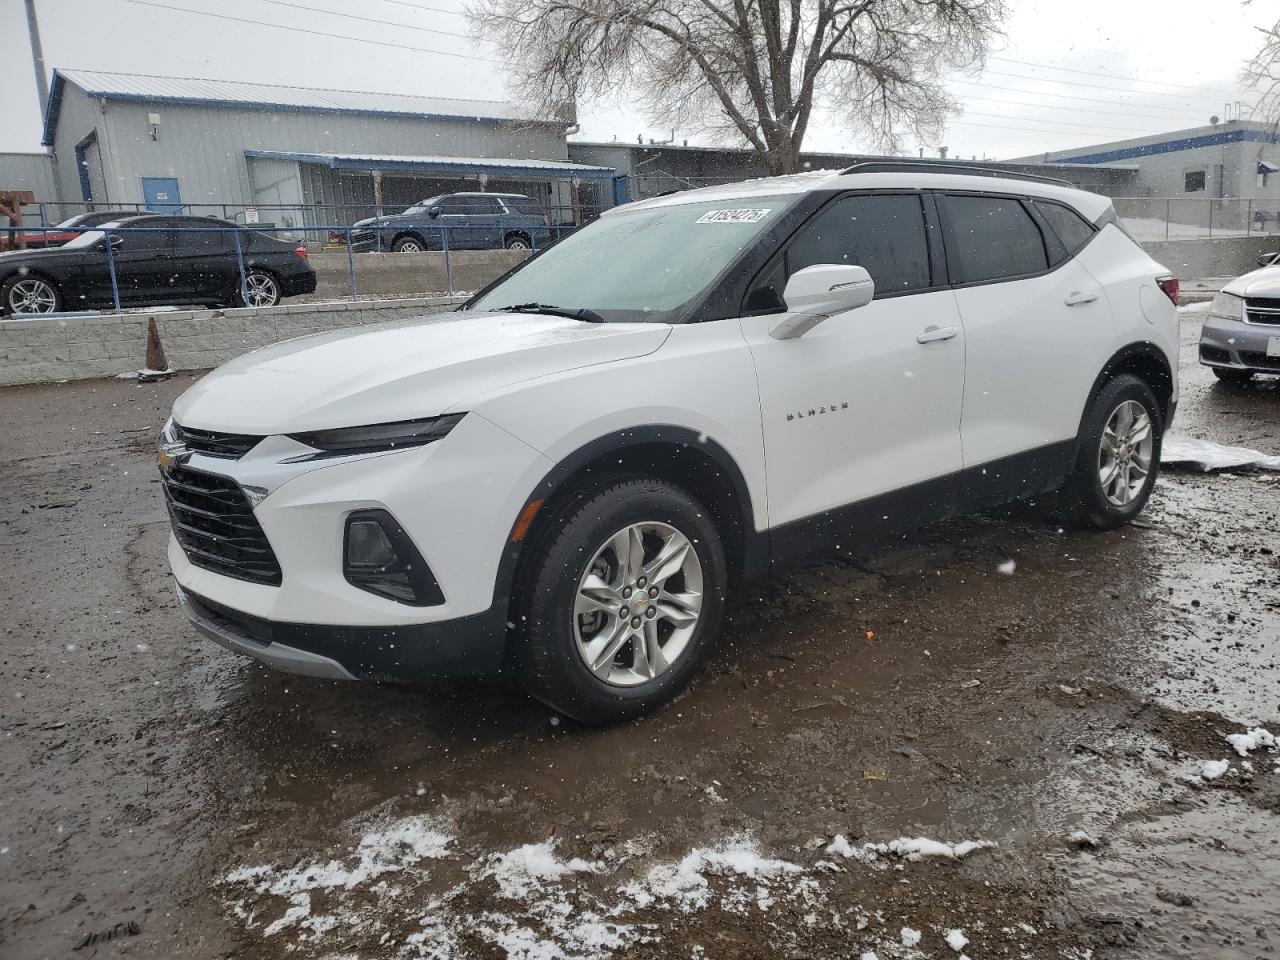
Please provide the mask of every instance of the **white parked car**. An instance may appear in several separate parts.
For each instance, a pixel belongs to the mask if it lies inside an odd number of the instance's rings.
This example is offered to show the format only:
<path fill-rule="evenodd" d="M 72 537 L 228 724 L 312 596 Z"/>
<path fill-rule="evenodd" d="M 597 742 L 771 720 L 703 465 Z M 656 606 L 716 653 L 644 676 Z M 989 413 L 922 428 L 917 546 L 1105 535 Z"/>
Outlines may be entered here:
<path fill-rule="evenodd" d="M 235 360 L 199 381 L 179 399 L 161 437 L 161 463 L 174 530 L 168 554 L 184 605 L 198 629 L 225 646 L 285 670 L 331 678 L 406 678 L 490 670 L 513 663 L 537 698 L 584 722 L 616 721 L 665 702 L 685 686 L 716 635 L 731 588 L 881 532 L 1059 490 L 1071 514 L 1092 528 L 1115 528 L 1140 512 L 1155 482 L 1161 437 L 1177 405 L 1176 283 L 1119 228 L 1109 200 L 1054 181 L 911 163 L 865 163 L 843 172 L 765 179 L 665 196 L 616 208 L 476 294 L 459 313 L 371 330 L 346 330 L 284 342 Z"/>

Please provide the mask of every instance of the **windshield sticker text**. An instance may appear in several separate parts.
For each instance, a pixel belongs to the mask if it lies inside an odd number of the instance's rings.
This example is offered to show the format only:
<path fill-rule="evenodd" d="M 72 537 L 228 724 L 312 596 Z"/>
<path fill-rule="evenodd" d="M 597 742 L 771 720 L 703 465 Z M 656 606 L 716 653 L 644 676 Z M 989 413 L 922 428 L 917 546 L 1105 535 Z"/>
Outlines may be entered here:
<path fill-rule="evenodd" d="M 770 213 L 770 209 L 757 209 L 745 208 L 708 211 L 694 222 L 698 224 L 709 223 L 756 223 L 761 221 Z"/>

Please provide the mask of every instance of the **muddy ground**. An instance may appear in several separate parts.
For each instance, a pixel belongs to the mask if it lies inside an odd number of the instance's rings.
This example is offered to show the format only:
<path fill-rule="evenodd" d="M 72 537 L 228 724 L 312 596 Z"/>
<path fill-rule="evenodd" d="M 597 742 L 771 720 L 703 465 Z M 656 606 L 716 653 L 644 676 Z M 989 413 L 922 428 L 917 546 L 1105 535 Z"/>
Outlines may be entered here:
<path fill-rule="evenodd" d="M 585 729 L 559 719 L 503 682 L 406 687 L 335 683 L 275 675 L 197 638 L 177 613 L 163 555 L 167 534 L 151 445 L 169 404 L 193 377 L 153 386 L 105 382 L 0 390 L 0 955 L 10 960 L 51 957 L 679 957 L 696 958 L 957 957 L 947 933 L 974 957 L 1277 957 L 1280 948 L 1280 753 L 1260 747 L 1245 760 L 1223 738 L 1261 723 L 1280 733 L 1280 476 L 1164 473 L 1142 522 L 1110 535 L 1072 532 L 1038 509 L 955 523 L 840 558 L 735 598 L 719 651 L 690 690 L 662 713 L 612 730 Z M 1280 385 L 1274 380 L 1229 390 L 1188 361 L 1177 431 L 1280 454 Z M 879 844 L 909 838 L 991 842 L 962 856 L 912 859 Z M 1186 313 L 1184 356 L 1191 359 L 1198 323 Z M 1204 761 L 1231 760 L 1227 773 L 1204 780 Z"/>

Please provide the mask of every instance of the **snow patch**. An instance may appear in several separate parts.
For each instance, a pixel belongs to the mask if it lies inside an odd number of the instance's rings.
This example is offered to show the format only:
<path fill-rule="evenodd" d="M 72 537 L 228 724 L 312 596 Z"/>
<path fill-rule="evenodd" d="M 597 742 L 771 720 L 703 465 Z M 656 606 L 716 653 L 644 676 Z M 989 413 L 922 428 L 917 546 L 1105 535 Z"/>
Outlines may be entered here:
<path fill-rule="evenodd" d="M 1227 735 L 1225 739 L 1241 757 L 1248 757 L 1251 751 L 1263 748 L 1275 749 L 1280 747 L 1280 739 L 1263 727 L 1249 729 L 1246 733 Z"/>
<path fill-rule="evenodd" d="M 1208 781 L 1216 780 L 1225 774 L 1229 768 L 1230 764 L 1228 760 L 1213 760 L 1206 761 L 1201 765 L 1200 775 L 1203 780 Z"/>
<path fill-rule="evenodd" d="M 371 830 L 360 838 L 353 856 L 321 863 L 310 863 L 279 871 L 268 865 L 242 867 L 227 874 L 223 879 L 226 884 L 249 884 L 255 891 L 293 899 L 296 895 L 315 890 L 349 889 L 387 873 L 401 870 L 424 859 L 439 859 L 448 855 L 447 848 L 454 838 L 441 828 L 435 819 L 427 816 L 411 816 L 390 822 L 384 828 Z"/>
<path fill-rule="evenodd" d="M 602 865 L 575 858 L 565 861 L 555 855 L 555 839 L 549 839 L 539 843 L 525 845 L 494 857 L 482 870 L 481 876 L 495 878 L 502 896 L 513 899 L 523 899 L 547 883 L 554 883 L 573 873 L 597 872 Z"/>
<path fill-rule="evenodd" d="M 897 857 L 914 862 L 929 858 L 940 858 L 958 861 L 978 850 L 995 847 L 995 843 L 991 841 L 965 841 L 954 844 L 923 837 L 911 838 L 900 838 L 884 843 L 865 843 L 860 847 L 852 846 L 844 835 L 836 835 L 824 852 L 845 857 L 867 864 L 874 864 L 883 857 Z"/>
<path fill-rule="evenodd" d="M 1173 436 L 1165 436 L 1162 441 L 1160 458 L 1161 464 L 1192 466 L 1204 472 L 1219 470 L 1250 468 L 1280 470 L 1280 456 L 1270 455 L 1244 447 L 1222 445 L 1211 441 Z"/>
<path fill-rule="evenodd" d="M 755 880 L 768 896 L 768 882 L 782 876 L 802 873 L 804 869 L 793 863 L 763 856 L 754 840 L 744 834 L 729 838 L 719 846 L 693 849 L 678 862 L 659 864 L 649 870 L 643 881 L 626 884 L 618 890 L 643 908 L 657 900 L 675 900 L 687 911 L 703 908 L 709 902 L 711 891 L 706 874 Z M 762 899 L 757 892 L 757 904 Z"/>
<path fill-rule="evenodd" d="M 944 939 L 954 952 L 961 953 L 969 942 L 962 929 L 950 929 L 944 932 Z"/>
<path fill-rule="evenodd" d="M 901 942 L 904 947 L 911 948 L 916 947 L 920 942 L 922 938 L 922 932 L 918 930 L 908 927 L 903 927 L 900 932 L 900 936 Z"/>

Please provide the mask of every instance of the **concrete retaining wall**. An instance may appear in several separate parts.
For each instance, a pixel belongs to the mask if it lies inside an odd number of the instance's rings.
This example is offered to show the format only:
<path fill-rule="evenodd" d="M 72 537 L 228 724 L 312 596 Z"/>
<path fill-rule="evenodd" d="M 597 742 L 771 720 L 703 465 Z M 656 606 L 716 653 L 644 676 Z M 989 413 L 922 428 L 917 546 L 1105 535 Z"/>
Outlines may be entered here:
<path fill-rule="evenodd" d="M 448 287 L 443 253 L 363 253 L 354 255 L 358 291 L 361 296 L 415 296 L 446 291 Z M 450 265 L 453 291 L 476 291 L 501 275 L 529 256 L 528 251 L 487 250 L 450 252 Z M 317 275 L 316 298 L 350 297 L 351 291 L 347 253 L 334 251 L 312 254 L 309 259 Z"/>
<path fill-rule="evenodd" d="M 459 298 L 427 298 L 284 305 L 275 308 L 183 311 L 75 316 L 35 319 L 9 319 L 0 321 L 0 386 L 112 376 L 131 373 L 144 366 L 148 320 L 155 317 L 168 362 L 174 370 L 208 369 L 253 349 L 291 338 L 343 327 L 410 319 L 448 310 L 463 300 Z"/>
<path fill-rule="evenodd" d="M 1214 277 L 1234 277 L 1257 268 L 1256 258 L 1264 253 L 1273 253 L 1280 249 L 1280 237 L 1270 236 L 1193 239 L 1143 242 L 1141 246 L 1151 256 L 1170 270 L 1172 274 L 1184 280 Z"/>

